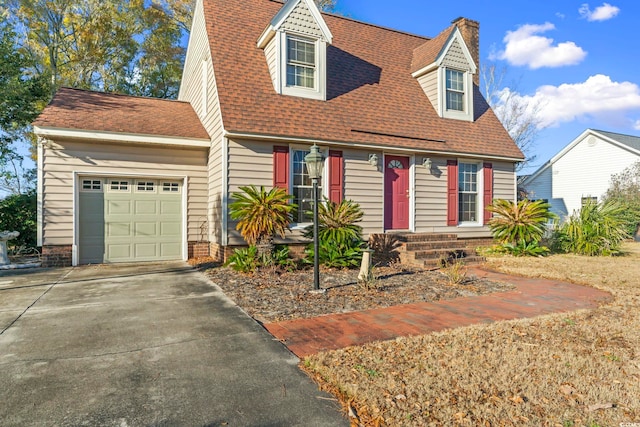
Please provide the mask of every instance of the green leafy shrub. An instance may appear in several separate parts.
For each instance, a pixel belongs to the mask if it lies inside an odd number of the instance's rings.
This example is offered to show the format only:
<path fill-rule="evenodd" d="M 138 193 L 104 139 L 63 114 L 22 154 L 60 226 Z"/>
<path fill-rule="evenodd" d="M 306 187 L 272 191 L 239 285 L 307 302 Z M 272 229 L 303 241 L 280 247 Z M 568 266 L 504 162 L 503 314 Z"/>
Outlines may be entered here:
<path fill-rule="evenodd" d="M 297 206 L 289 201 L 294 197 L 290 195 L 284 190 L 278 187 L 267 190 L 262 186 L 258 188 L 252 185 L 240 187 L 241 192 L 234 192 L 232 196 L 234 200 L 229 206 L 231 219 L 238 220 L 236 228 L 249 245 L 257 245 L 259 254 L 268 253 L 270 256 L 274 249 L 273 240 L 276 234 L 283 238 L 292 220 L 292 212 Z"/>
<path fill-rule="evenodd" d="M 9 241 L 8 245 L 12 247 L 25 246 L 23 247 L 31 248 L 36 246 L 37 221 L 36 192 L 33 190 L 25 194 L 10 195 L 0 201 L 0 231 L 18 231 L 20 234 L 17 238 Z"/>
<path fill-rule="evenodd" d="M 496 241 L 501 245 L 505 252 L 520 256 L 540 256 L 549 252 L 548 248 L 538 245 L 547 230 L 547 223 L 557 216 L 549 211 L 550 205 L 543 201 L 531 201 L 526 199 L 516 202 L 500 199 L 495 201 L 487 209 L 494 214 L 488 224 Z"/>
<path fill-rule="evenodd" d="M 297 264 L 294 260 L 290 258 L 290 251 L 288 245 L 277 245 L 271 255 L 266 253 L 260 254 L 258 249 L 255 245 L 251 245 L 247 248 L 235 249 L 233 254 L 230 256 L 225 265 L 230 267 L 236 271 L 244 273 L 252 273 L 262 267 L 268 267 L 272 266 L 289 271 L 297 269 Z"/>
<path fill-rule="evenodd" d="M 353 268 L 358 267 L 361 261 L 364 244 L 362 237 L 362 228 L 355 223 L 362 221 L 363 213 L 358 204 L 348 200 L 344 200 L 339 203 L 327 200 L 318 206 L 319 263 L 330 268 Z M 312 264 L 314 253 L 313 244 L 309 244 L 305 252 L 307 256 L 304 261 Z M 305 228 L 303 235 L 309 239 L 313 239 L 313 224 Z"/>
<path fill-rule="evenodd" d="M 618 174 L 614 174 L 611 178 L 611 182 L 609 188 L 604 196 L 604 201 L 616 201 L 625 207 L 621 217 L 625 226 L 625 229 L 628 235 L 633 236 L 636 232 L 640 223 L 640 161 L 628 167 Z"/>
<path fill-rule="evenodd" d="M 628 237 L 623 216 L 625 209 L 624 205 L 614 200 L 598 203 L 588 199 L 579 211 L 575 212 L 569 219 L 558 227 L 554 234 L 554 249 L 564 252 L 590 256 L 606 256 L 619 254 L 622 242 Z"/>
<path fill-rule="evenodd" d="M 355 268 L 359 267 L 362 257 L 362 242 L 353 241 L 348 243 L 337 244 L 331 241 L 319 241 L 319 263 L 328 268 Z M 309 245 L 305 251 L 306 256 L 303 261 L 308 264 L 313 264 L 314 250 L 313 245 Z"/>

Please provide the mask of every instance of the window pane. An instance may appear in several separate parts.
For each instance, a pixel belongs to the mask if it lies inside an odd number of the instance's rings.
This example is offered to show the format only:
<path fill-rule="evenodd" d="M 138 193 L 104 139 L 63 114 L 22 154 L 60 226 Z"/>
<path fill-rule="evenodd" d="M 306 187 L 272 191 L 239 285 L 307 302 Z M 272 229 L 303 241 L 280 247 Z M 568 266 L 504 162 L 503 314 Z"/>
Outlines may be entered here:
<path fill-rule="evenodd" d="M 446 69 L 446 105 L 448 110 L 464 111 L 464 73 L 454 70 Z"/>
<path fill-rule="evenodd" d="M 458 171 L 459 175 L 459 222 L 477 222 L 478 220 L 477 212 L 478 174 L 478 164 L 459 163 Z"/>
<path fill-rule="evenodd" d="M 308 88 L 315 88 L 315 44 L 312 40 L 307 40 L 295 37 L 287 37 L 288 46 L 287 51 L 287 85 L 292 86 L 298 86 Z"/>
<path fill-rule="evenodd" d="M 313 192 L 312 181 L 309 176 L 304 159 L 309 152 L 308 150 L 295 150 L 292 152 L 293 188 L 293 193 L 294 198 L 293 202 L 298 205 L 298 209 L 293 213 L 294 223 L 307 223 L 312 222 L 312 215 L 310 212 L 313 206 Z M 322 190 L 319 184 L 318 196 L 321 198 Z"/>

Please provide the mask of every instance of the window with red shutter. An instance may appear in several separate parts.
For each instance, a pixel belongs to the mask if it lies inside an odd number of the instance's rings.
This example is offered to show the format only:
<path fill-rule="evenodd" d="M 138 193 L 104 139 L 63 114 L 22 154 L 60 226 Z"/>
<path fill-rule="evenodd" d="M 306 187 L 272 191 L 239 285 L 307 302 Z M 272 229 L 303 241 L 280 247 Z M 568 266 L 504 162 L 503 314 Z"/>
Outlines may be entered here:
<path fill-rule="evenodd" d="M 343 199 L 344 164 L 342 151 L 330 150 L 329 153 L 329 174 L 328 178 L 329 200 L 335 203 L 340 203 Z"/>
<path fill-rule="evenodd" d="M 447 225 L 452 226 L 458 225 L 458 164 L 457 160 L 447 160 Z"/>
<path fill-rule="evenodd" d="M 493 202 L 493 168 L 492 163 L 484 163 L 483 166 L 484 190 L 484 195 L 483 199 L 484 203 L 484 224 L 487 224 L 492 217 L 492 213 L 485 208 Z"/>

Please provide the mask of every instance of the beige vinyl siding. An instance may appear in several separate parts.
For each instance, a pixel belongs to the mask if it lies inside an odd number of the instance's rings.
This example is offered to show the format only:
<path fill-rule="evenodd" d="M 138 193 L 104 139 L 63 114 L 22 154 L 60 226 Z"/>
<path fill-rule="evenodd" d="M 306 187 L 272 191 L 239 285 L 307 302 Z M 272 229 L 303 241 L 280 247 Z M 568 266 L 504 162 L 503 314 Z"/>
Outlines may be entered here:
<path fill-rule="evenodd" d="M 207 196 L 207 167 L 206 150 L 181 147 L 158 147 L 147 145 L 133 145 L 60 141 L 48 141 L 43 151 L 44 160 L 43 179 L 43 245 L 66 245 L 73 244 L 73 203 L 74 197 L 73 172 L 94 176 L 104 174 L 125 176 L 174 177 L 187 176 L 188 191 L 187 196 L 187 240 L 198 240 L 202 219 L 206 216 Z"/>
<path fill-rule="evenodd" d="M 515 169 L 515 164 L 503 162 L 493 162 L 494 174 L 494 182 L 493 195 L 494 199 L 500 199 L 515 200 L 516 196 L 516 185 L 515 181 L 516 175 L 514 171 Z"/>
<path fill-rule="evenodd" d="M 432 158 L 432 167 L 430 172 L 420 165 L 416 165 L 415 180 L 415 232 L 456 233 L 460 238 L 470 237 L 490 237 L 489 228 L 485 226 L 469 227 L 447 226 L 447 183 L 448 175 L 446 158 Z M 515 178 L 514 165 L 506 162 L 492 162 L 494 173 L 494 198 L 502 198 L 513 200 L 515 196 Z"/>
<path fill-rule="evenodd" d="M 264 50 L 266 59 L 270 74 L 275 90 L 278 90 L 277 85 L 277 74 L 278 70 L 277 63 L 277 54 L 276 43 L 277 37 L 274 37 L 267 45 Z"/>
<path fill-rule="evenodd" d="M 249 185 L 262 186 L 269 188 L 273 187 L 273 144 L 262 142 L 229 140 L 228 145 L 228 191 L 230 200 L 233 192 L 238 192 L 240 187 Z M 228 245 L 242 245 L 246 244 L 244 240 L 236 229 L 236 222 L 228 218 Z"/>
<path fill-rule="evenodd" d="M 417 79 L 420 85 L 430 101 L 434 107 L 436 111 L 439 111 L 438 94 L 438 70 L 434 70 L 421 76 Z"/>
<path fill-rule="evenodd" d="M 304 2 L 299 2 L 298 4 L 289 15 L 280 28 L 287 32 L 293 32 L 317 38 L 322 38 L 323 34 L 318 24 Z"/>
<path fill-rule="evenodd" d="M 470 70 L 470 64 L 468 63 L 463 51 L 462 47 L 457 39 L 454 40 L 442 61 L 442 66 L 466 71 Z"/>
<path fill-rule="evenodd" d="M 208 167 L 208 212 L 207 216 L 209 240 L 215 243 L 222 243 L 222 201 L 225 196 L 223 185 L 223 166 L 222 157 L 223 131 L 224 131 L 213 64 L 210 52 L 202 1 L 199 0 L 196 5 L 180 91 L 179 99 L 190 102 L 211 137 L 212 144 L 209 152 Z M 207 87 L 206 108 L 203 108 L 202 83 L 202 63 L 206 64 Z"/>
<path fill-rule="evenodd" d="M 368 163 L 369 153 L 374 153 L 374 151 L 348 150 L 343 150 L 344 168 L 344 198 L 351 200 L 359 204 L 364 213 L 363 220 L 359 225 L 363 227 L 363 235 L 366 240 L 371 233 L 381 233 L 383 230 L 383 198 L 384 194 L 383 185 L 383 176 L 382 167 L 375 168 Z M 375 152 L 381 164 L 383 157 L 382 152 Z"/>

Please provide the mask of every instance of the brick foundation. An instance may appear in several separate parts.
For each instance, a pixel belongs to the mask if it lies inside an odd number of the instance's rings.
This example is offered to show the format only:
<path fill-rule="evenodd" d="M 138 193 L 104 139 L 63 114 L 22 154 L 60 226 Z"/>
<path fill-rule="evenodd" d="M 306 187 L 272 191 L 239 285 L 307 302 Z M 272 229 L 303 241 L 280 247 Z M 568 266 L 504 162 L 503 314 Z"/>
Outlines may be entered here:
<path fill-rule="evenodd" d="M 217 261 L 226 262 L 236 249 L 247 248 L 247 245 L 229 246 L 224 247 L 220 245 L 211 243 L 211 256 Z M 296 244 L 288 244 L 290 257 L 296 260 L 302 259 L 305 255 L 304 251 L 306 247 L 307 243 L 298 243 Z M 213 255 L 216 254 L 219 258 Z"/>
<path fill-rule="evenodd" d="M 42 267 L 67 267 L 72 265 L 72 245 L 47 245 L 42 247 Z"/>
<path fill-rule="evenodd" d="M 210 256 L 210 246 L 209 242 L 201 242 L 190 241 L 188 244 L 188 259 L 195 258 L 201 258 Z"/>

